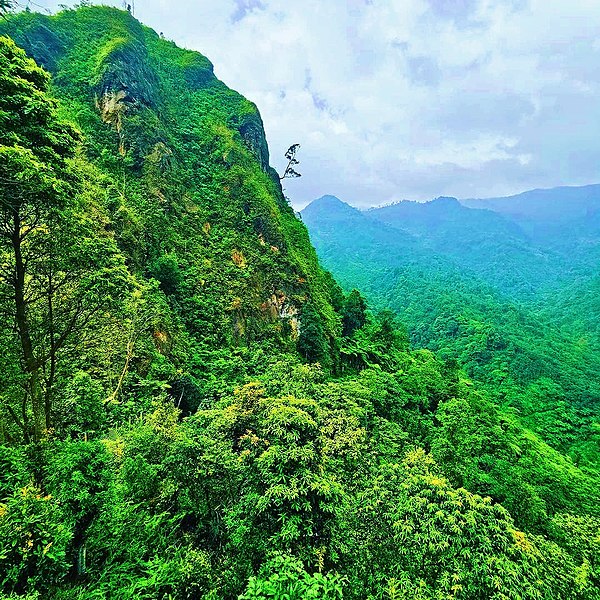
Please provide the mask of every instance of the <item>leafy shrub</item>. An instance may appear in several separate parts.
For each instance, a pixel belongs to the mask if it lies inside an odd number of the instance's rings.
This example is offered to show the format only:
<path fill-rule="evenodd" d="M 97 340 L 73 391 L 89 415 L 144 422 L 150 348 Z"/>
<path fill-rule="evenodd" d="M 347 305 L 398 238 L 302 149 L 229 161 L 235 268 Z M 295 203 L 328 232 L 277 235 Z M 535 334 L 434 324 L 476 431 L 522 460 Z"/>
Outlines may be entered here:
<path fill-rule="evenodd" d="M 318 573 L 310 574 L 305 571 L 301 561 L 289 556 L 278 555 L 265 565 L 260 576 L 250 578 L 245 592 L 238 598 L 241 600 L 342 600 L 343 596 L 342 587 L 342 580 L 337 574 L 325 575 Z"/>

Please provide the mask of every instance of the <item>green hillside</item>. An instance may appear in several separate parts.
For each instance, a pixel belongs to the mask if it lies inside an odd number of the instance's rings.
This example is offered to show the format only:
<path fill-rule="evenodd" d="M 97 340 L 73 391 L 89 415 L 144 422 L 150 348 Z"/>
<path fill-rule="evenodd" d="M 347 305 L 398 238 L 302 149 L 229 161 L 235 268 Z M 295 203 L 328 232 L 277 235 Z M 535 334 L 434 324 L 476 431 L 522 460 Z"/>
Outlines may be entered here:
<path fill-rule="evenodd" d="M 578 461 L 560 452 L 571 440 L 550 446 L 446 355 L 412 347 L 394 313 L 371 311 L 357 290 L 346 294 L 320 265 L 305 228 L 283 196 L 278 175 L 272 168 L 258 108 L 215 78 L 210 60 L 161 38 L 123 10 L 85 6 L 52 17 L 23 11 L 0 22 L 0 303 L 5 324 L 0 337 L 0 594 L 2 600 L 369 599 L 597 599 L 600 595 L 597 531 L 600 526 L 600 479 L 592 467 L 593 439 L 580 434 Z M 411 275 L 426 265 L 442 277 L 452 265 L 420 245 L 415 237 L 375 223 L 369 231 L 396 245 L 394 259 L 411 252 Z M 380 252 L 365 234 L 353 268 L 367 270 Z M 567 414 L 581 417 L 569 398 Z M 388 272 L 393 260 L 372 272 Z M 350 221 L 357 215 L 342 207 Z"/>
<path fill-rule="evenodd" d="M 543 281 L 546 268 L 537 266 L 530 260 L 535 254 L 522 243 L 518 247 L 515 238 L 527 239 L 517 226 L 488 211 L 462 208 L 456 201 L 440 200 L 420 205 L 406 202 L 361 213 L 336 199 L 325 203 L 320 198 L 303 210 L 302 215 L 324 265 L 332 271 L 346 290 L 359 287 L 376 306 L 394 310 L 408 330 L 411 341 L 415 346 L 434 350 L 440 358 L 459 362 L 468 374 L 484 386 L 499 405 L 517 412 L 523 422 L 543 437 L 546 442 L 571 456 L 576 462 L 598 466 L 599 442 L 597 426 L 600 408 L 600 360 L 596 350 L 593 293 L 581 294 L 564 285 L 564 302 L 554 293 L 546 296 L 537 286 L 530 286 L 533 299 L 529 305 L 520 302 L 521 286 L 510 297 L 504 273 L 515 272 L 514 281 L 531 281 L 530 272 Z M 575 306 L 589 309 L 578 311 L 579 327 L 567 308 L 573 305 L 573 295 L 579 299 Z M 508 245 L 515 250 L 512 254 L 507 251 Z"/>

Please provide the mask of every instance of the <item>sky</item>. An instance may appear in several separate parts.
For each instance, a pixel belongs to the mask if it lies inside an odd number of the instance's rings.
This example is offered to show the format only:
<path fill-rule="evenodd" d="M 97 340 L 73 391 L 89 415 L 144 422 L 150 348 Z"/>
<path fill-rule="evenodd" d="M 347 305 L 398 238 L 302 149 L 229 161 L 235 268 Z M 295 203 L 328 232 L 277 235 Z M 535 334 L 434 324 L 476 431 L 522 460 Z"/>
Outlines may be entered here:
<path fill-rule="evenodd" d="M 403 199 L 425 200 L 442 195 L 464 198 L 506 195 L 535 188 L 600 182 L 600 3 L 596 0 L 286 0 L 136 0 L 135 16 L 182 46 L 202 52 L 214 63 L 216 76 L 257 104 L 264 122 L 273 165 L 282 172 L 286 148 L 298 142 L 301 178 L 285 180 L 286 193 L 297 208 L 324 194 L 332 194 L 356 206 L 380 205 Z M 31 5 L 53 10 L 69 1 L 37 0 Z M 121 1 L 103 3 L 123 6 Z"/>

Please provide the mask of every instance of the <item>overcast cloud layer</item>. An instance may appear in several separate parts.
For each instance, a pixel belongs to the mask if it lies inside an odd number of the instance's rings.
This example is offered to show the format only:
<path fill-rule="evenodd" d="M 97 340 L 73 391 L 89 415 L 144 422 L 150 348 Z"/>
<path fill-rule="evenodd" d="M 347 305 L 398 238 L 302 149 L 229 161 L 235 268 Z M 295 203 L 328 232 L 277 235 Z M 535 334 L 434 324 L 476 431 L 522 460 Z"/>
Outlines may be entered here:
<path fill-rule="evenodd" d="M 302 179 L 286 180 L 287 193 L 297 207 L 323 194 L 334 194 L 354 205 L 374 205 L 406 198 L 423 200 L 440 195 L 479 197 L 502 195 L 539 187 L 600 182 L 600 4 L 595 0 L 274 0 L 136 0 L 136 17 L 179 44 L 200 51 L 212 60 L 218 77 L 256 103 L 264 120 L 274 166 L 284 168 L 283 153 L 290 144 L 299 142 Z M 36 0 L 36 4 L 55 9 L 60 2 Z"/>

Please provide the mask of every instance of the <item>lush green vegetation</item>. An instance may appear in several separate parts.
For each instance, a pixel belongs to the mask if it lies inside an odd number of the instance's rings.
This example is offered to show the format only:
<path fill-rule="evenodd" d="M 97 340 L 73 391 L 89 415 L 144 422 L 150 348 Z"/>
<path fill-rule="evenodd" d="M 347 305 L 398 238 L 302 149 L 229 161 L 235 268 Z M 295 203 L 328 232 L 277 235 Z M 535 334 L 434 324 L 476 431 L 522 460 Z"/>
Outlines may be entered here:
<path fill-rule="evenodd" d="M 590 467 L 592 450 L 582 452 L 579 466 L 501 407 L 488 387 L 471 380 L 457 361 L 427 349 L 411 349 L 407 333 L 392 312 L 373 313 L 356 289 L 345 295 L 331 276 L 321 269 L 305 229 L 283 197 L 277 174 L 270 168 L 262 124 L 256 107 L 215 79 L 208 59 L 170 44 L 120 10 L 84 6 L 50 17 L 24 12 L 2 23 L 0 43 L 0 307 L 5 321 L 0 346 L 0 597 L 15 599 L 367 599 L 594 599 L 600 597 L 600 480 Z M 53 74 L 51 79 L 19 46 Z"/>
<path fill-rule="evenodd" d="M 485 388 L 498 405 L 518 414 L 522 422 L 555 448 L 569 455 L 576 464 L 597 470 L 600 458 L 600 438 L 598 436 L 600 377 L 596 316 L 598 315 L 594 280 L 580 280 L 578 269 L 570 270 L 563 266 L 569 259 L 580 265 L 582 253 L 555 251 L 563 242 L 553 237 L 554 254 L 550 250 L 534 252 L 534 241 L 516 222 L 508 221 L 506 216 L 462 206 L 454 199 L 439 199 L 427 204 L 409 202 L 361 212 L 330 196 L 316 201 L 303 211 L 303 219 L 326 267 L 328 266 L 347 290 L 357 285 L 378 308 L 392 308 L 409 331 L 411 341 L 417 347 L 432 349 L 442 360 L 457 361 L 473 379 Z M 580 239 L 573 234 L 575 226 L 568 229 L 565 238 L 571 239 L 570 248 L 588 243 L 591 228 L 589 215 L 584 218 L 590 227 Z M 563 285 L 557 288 L 560 279 L 548 274 L 561 273 Z M 596 273 L 592 264 L 587 265 L 589 277 Z M 535 240 L 543 237 L 540 225 Z"/>

